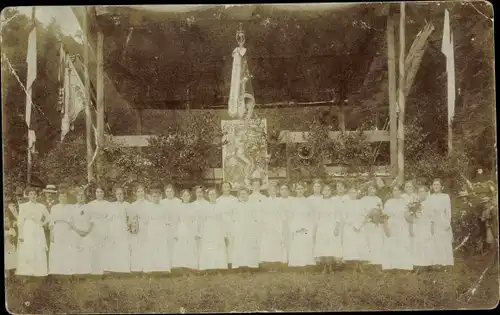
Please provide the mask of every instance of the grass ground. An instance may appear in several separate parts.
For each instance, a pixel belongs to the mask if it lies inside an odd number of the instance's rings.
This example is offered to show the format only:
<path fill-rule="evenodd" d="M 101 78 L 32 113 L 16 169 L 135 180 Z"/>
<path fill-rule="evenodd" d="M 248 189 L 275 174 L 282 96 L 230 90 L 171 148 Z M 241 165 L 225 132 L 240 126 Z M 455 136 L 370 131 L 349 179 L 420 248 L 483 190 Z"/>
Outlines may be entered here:
<path fill-rule="evenodd" d="M 414 309 L 480 309 L 496 307 L 499 299 L 498 260 L 491 265 L 492 256 L 478 256 L 465 259 L 457 257 L 455 266 L 447 272 L 425 272 L 418 274 L 367 271 L 359 272 L 349 268 L 329 274 L 318 272 L 260 272 L 253 274 L 230 273 L 219 275 L 142 276 L 138 275 L 108 276 L 103 279 L 99 278 L 76 279 L 51 277 L 25 282 L 17 278 L 9 278 L 6 283 L 6 294 L 8 309 L 11 313 L 24 314 L 83 313 L 123 313 L 152 312 L 180 313 L 182 309 L 189 313 L 198 312 L 286 311 L 336 311 Z M 490 266 L 473 296 L 467 295 L 458 300 L 461 294 L 472 288 L 487 266 Z"/>

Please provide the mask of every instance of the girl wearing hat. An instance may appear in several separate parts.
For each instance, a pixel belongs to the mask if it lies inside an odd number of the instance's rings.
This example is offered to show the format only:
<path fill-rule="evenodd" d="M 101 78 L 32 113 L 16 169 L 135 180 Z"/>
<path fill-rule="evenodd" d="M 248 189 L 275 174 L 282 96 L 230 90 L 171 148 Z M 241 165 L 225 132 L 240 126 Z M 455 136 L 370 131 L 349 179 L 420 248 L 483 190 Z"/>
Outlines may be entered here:
<path fill-rule="evenodd" d="M 18 221 L 18 262 L 16 274 L 24 276 L 45 276 L 48 274 L 47 265 L 47 251 L 48 249 L 45 236 L 44 227 L 49 221 L 49 213 L 46 207 L 42 204 L 37 202 L 37 189 L 29 187 L 26 191 L 28 195 L 29 201 L 20 205 Z"/>
<path fill-rule="evenodd" d="M 440 179 L 435 179 L 432 184 L 432 189 L 433 193 L 429 197 L 429 201 L 432 205 L 434 211 L 432 219 L 434 234 L 434 250 L 435 248 L 434 262 L 436 265 L 447 266 L 454 265 L 453 249 L 452 244 L 453 236 L 451 226 L 451 203 L 449 195 L 443 193 L 442 190 L 443 187 Z"/>
<path fill-rule="evenodd" d="M 295 267 L 303 267 L 315 265 L 314 254 L 313 252 L 314 248 L 314 209 L 310 202 L 304 197 L 306 186 L 304 182 L 298 182 L 295 187 L 296 197 L 290 205 L 289 209 L 290 213 L 288 224 L 289 226 L 289 236 L 290 242 L 288 260 L 288 266 Z"/>

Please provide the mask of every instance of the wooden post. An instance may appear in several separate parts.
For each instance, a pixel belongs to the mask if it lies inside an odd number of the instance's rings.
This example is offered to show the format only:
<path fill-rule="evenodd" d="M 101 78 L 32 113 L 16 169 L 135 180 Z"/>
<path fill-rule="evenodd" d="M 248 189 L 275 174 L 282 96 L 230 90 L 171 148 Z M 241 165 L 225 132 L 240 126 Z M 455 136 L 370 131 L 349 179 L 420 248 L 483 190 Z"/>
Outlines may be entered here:
<path fill-rule="evenodd" d="M 142 135 L 142 109 L 138 108 L 140 109 L 135 110 L 137 111 L 138 119 L 138 129 L 139 135 Z M 142 147 L 139 147 L 139 153 L 142 154 Z"/>
<path fill-rule="evenodd" d="M 105 141 L 104 124 L 105 124 L 104 117 L 104 85 L 103 52 L 103 47 L 104 37 L 103 33 L 100 29 L 97 34 L 97 67 L 96 71 L 97 75 L 96 81 L 96 93 L 97 121 L 97 139 L 100 150 L 102 150 Z M 98 179 L 100 179 L 103 170 L 102 159 L 102 154 L 99 153 L 97 164 L 97 169 Z"/>
<path fill-rule="evenodd" d="M 94 177 L 93 168 L 91 164 L 93 155 L 92 142 L 92 120 L 90 104 L 90 80 L 88 68 L 89 68 L 89 52 L 88 48 L 89 44 L 88 35 L 88 24 L 87 9 L 88 8 L 84 7 L 85 13 L 83 19 L 84 46 L 85 85 L 85 102 L 86 124 L 86 135 L 87 157 L 87 172 L 88 182 L 92 181 Z"/>
<path fill-rule="evenodd" d="M 404 125 L 405 103 L 405 97 L 404 93 L 405 87 L 405 22 L 405 6 L 404 2 L 400 2 L 400 23 L 399 42 L 400 46 L 399 55 L 399 93 L 398 105 L 399 110 L 398 131 L 398 181 L 402 185 L 404 182 Z"/>
<path fill-rule="evenodd" d="M 340 105 L 338 108 L 338 114 L 339 130 L 343 132 L 345 132 L 345 109 L 344 100 L 341 100 Z"/>
<path fill-rule="evenodd" d="M 388 83 L 390 122 L 389 128 L 390 136 L 390 158 L 391 174 L 393 178 L 396 178 L 398 171 L 398 164 L 397 160 L 398 156 L 397 145 L 397 112 L 396 89 L 397 91 L 396 82 L 395 48 L 394 27 L 394 21 L 391 15 L 391 10 L 389 9 L 387 20 L 388 64 L 388 77 L 389 85 Z"/>

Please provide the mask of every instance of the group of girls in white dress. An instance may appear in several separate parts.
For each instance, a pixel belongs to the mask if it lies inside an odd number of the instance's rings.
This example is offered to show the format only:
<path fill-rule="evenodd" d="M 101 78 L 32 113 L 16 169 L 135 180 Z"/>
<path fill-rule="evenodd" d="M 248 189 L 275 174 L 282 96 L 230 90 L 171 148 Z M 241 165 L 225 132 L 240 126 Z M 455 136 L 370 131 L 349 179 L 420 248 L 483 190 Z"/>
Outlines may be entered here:
<path fill-rule="evenodd" d="M 252 189 L 237 189 L 237 197 L 232 195 L 230 183 L 222 183 L 220 196 L 215 188 L 204 189 L 198 185 L 192 191 L 182 190 L 177 199 L 173 185 L 167 185 L 164 190 L 153 186 L 147 194 L 146 187 L 140 184 L 135 188 L 135 202 L 126 203 L 124 188 L 114 188 L 115 202 L 106 201 L 103 187 L 95 188 L 95 200 L 86 204 L 84 188 L 75 191 L 76 204 L 68 204 L 68 192 L 62 188 L 58 193 L 58 203 L 49 210 L 36 201 L 37 196 L 34 188 L 28 191 L 29 201 L 20 205 L 18 222 L 16 274 L 29 276 L 66 275 L 142 272 L 169 272 L 176 268 L 196 270 L 250 269 L 265 265 L 271 266 L 305 267 L 319 264 L 327 272 L 340 263 L 353 262 L 358 266 L 368 264 L 381 266 L 383 270 L 392 269 L 411 270 L 416 267 L 453 265 L 450 197 L 442 192 L 441 180 L 433 180 L 431 195 L 425 186 L 414 187 L 411 181 L 405 184 L 404 191 L 397 185 L 392 188 L 392 195 L 384 204 L 377 194 L 377 187 L 373 184 L 365 185 L 363 197 L 357 185 L 346 186 L 342 181 L 324 185 L 319 179 L 313 182 L 311 193 L 306 197 L 307 184 L 300 182 L 293 185 L 270 182 L 266 195 L 261 193 L 261 181 L 257 179 L 252 182 Z M 47 223 L 50 229 L 50 245 L 45 242 L 44 227 Z"/>

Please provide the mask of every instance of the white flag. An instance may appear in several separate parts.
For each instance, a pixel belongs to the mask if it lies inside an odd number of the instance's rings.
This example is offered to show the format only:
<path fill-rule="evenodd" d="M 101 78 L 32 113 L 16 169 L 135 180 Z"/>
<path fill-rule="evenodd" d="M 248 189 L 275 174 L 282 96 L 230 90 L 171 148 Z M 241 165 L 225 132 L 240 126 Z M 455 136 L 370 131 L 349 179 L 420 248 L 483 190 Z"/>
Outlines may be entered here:
<path fill-rule="evenodd" d="M 455 70 L 454 51 L 453 34 L 451 30 L 449 14 L 448 10 L 445 10 L 445 17 L 444 22 L 442 43 L 442 47 L 441 51 L 446 57 L 447 84 L 448 118 L 448 122 L 450 125 L 454 116 L 455 104 L 456 91 L 455 82 Z"/>
<path fill-rule="evenodd" d="M 36 52 L 37 48 L 36 42 L 36 28 L 35 25 L 29 35 L 28 40 L 27 59 L 26 57 L 27 67 L 26 94 L 26 98 L 25 119 L 28 129 L 28 146 L 30 150 L 34 151 L 36 138 L 33 126 L 31 125 L 32 103 L 33 105 L 32 94 L 32 90 L 33 84 L 36 78 L 37 72 L 37 56 Z"/>

